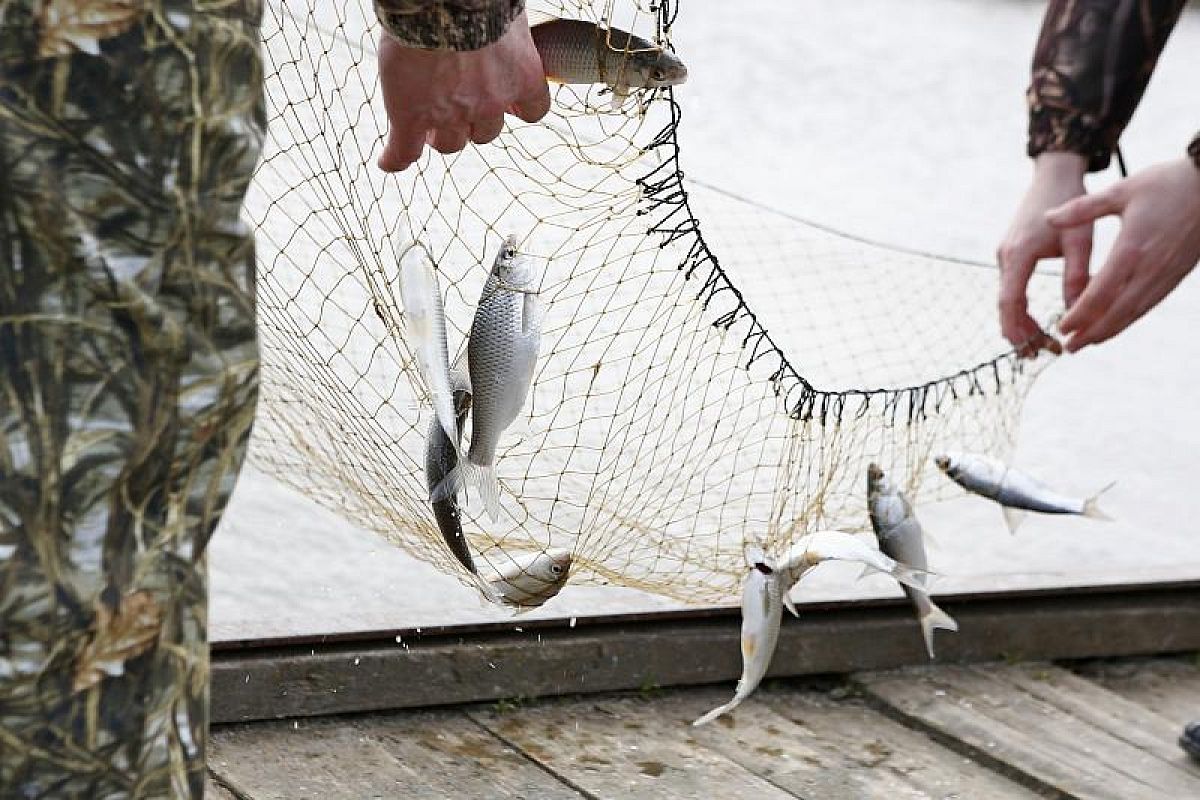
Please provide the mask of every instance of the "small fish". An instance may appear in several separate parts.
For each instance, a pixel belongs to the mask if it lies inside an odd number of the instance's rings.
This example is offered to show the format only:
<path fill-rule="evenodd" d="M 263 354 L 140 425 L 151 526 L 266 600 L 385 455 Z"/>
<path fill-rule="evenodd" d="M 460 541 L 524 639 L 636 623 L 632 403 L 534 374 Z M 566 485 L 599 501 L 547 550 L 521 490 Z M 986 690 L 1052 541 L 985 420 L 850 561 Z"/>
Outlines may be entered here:
<path fill-rule="evenodd" d="M 924 545 L 924 533 L 907 499 L 875 463 L 868 466 L 868 509 L 873 528 L 882 552 L 899 562 L 916 570 L 927 571 L 928 563 Z M 957 623 L 933 603 L 925 589 L 904 584 L 903 589 L 915 607 L 929 657 L 934 658 L 933 642 L 935 629 L 958 631 Z"/>
<path fill-rule="evenodd" d="M 749 571 L 743 582 L 742 598 L 741 648 L 743 663 L 743 670 L 733 698 L 729 702 L 710 711 L 693 722 L 694 727 L 703 725 L 736 708 L 755 690 L 765 675 L 777 645 L 781 625 L 784 593 L 782 575 L 767 563 L 762 553 L 751 548 L 747 552 L 747 561 L 751 563 Z"/>
<path fill-rule="evenodd" d="M 526 558 L 516 559 L 487 584 L 491 591 L 490 601 L 523 609 L 530 609 L 540 606 L 558 594 L 566 583 L 572 562 L 572 555 L 568 550 L 556 548 L 533 554 Z"/>
<path fill-rule="evenodd" d="M 928 573 L 923 570 L 914 569 L 893 559 L 879 550 L 869 546 L 851 534 L 839 531 L 820 531 L 803 536 L 792 545 L 778 569 L 784 580 L 784 603 L 792 614 L 798 616 L 798 612 L 790 598 L 788 592 L 811 568 L 827 560 L 839 560 L 859 563 L 864 566 L 864 571 L 877 571 L 890 575 L 903 585 L 922 590 L 926 589 Z"/>
<path fill-rule="evenodd" d="M 456 438 L 452 440 L 444 434 L 440 422 L 436 418 L 431 421 L 426 443 L 425 470 L 427 487 L 432 495 L 443 479 L 458 465 L 459 441 L 470 409 L 472 396 L 470 390 L 469 379 L 464 371 L 455 368 L 451 372 L 451 382 L 456 418 Z M 431 502 L 435 518 L 443 538 L 451 551 L 464 567 L 473 573 L 477 572 L 470 550 L 462 530 L 461 516 L 456 493 Z"/>
<path fill-rule="evenodd" d="M 587 20 L 549 18 L 544 21 L 534 21 L 530 29 L 534 44 L 541 56 L 546 77 L 555 82 L 567 84 L 606 84 L 613 90 L 613 106 L 617 106 L 634 89 L 650 89 L 683 84 L 687 78 L 687 68 L 675 54 L 658 45 L 619 29 L 603 27 Z"/>
<path fill-rule="evenodd" d="M 540 347 L 541 311 L 535 289 L 536 274 L 531 259 L 517 252 L 515 237 L 509 236 L 501 247 L 482 292 L 469 335 L 467 349 L 472 401 L 473 424 L 470 446 L 467 454 L 434 491 L 432 499 L 436 501 L 451 496 L 469 482 L 478 485 L 490 518 L 495 522 L 500 512 L 500 490 L 494 467 L 500 436 L 518 416 L 529 393 Z"/>
<path fill-rule="evenodd" d="M 935 458 L 935 463 L 947 476 L 968 491 L 995 501 L 1002 506 L 1006 522 L 1011 532 L 1015 532 L 1028 511 L 1051 514 L 1073 514 L 1101 520 L 1111 520 L 1098 506 L 1098 498 L 1113 485 L 1111 484 L 1088 498 L 1071 497 L 1056 492 L 1036 479 L 996 459 L 984 455 L 963 453 L 946 453 Z"/>
<path fill-rule="evenodd" d="M 419 242 L 405 242 L 400 261 L 400 287 L 408 335 L 416 357 L 419 370 L 428 388 L 437 418 L 447 438 L 457 446 L 457 428 L 451 387 L 446 325 L 439 283 L 427 250 Z"/>

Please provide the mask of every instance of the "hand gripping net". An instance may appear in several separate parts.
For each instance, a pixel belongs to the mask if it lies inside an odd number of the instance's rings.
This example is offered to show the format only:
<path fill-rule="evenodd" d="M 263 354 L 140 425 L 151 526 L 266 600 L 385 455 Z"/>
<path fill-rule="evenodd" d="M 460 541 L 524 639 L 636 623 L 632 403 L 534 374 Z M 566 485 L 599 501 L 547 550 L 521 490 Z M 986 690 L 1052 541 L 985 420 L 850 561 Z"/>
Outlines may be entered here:
<path fill-rule="evenodd" d="M 246 212 L 258 230 L 263 361 L 261 410 L 251 451 L 257 464 L 307 495 L 428 562 L 467 578 L 434 526 L 422 469 L 431 408 L 406 337 L 397 276 L 397 231 L 411 231 L 433 254 L 444 297 L 453 357 L 465 340 L 485 276 L 504 236 L 514 233 L 545 270 L 539 292 L 546 311 L 541 354 L 527 409 L 502 439 L 497 466 L 503 489 L 503 515 L 492 524 L 473 493 L 463 523 L 477 563 L 485 576 L 532 552 L 560 546 L 573 552 L 572 582 L 617 583 L 692 602 L 724 601 L 737 594 L 746 541 L 777 554 L 810 529 L 864 530 L 866 465 L 873 460 L 899 475 L 919 502 L 956 492 L 931 463 L 940 446 L 1006 456 L 1035 366 L 1015 360 L 994 329 L 995 270 L 874 245 L 799 221 L 683 177 L 680 158 L 683 122 L 671 91 L 634 92 L 615 113 L 604 87 L 552 87 L 554 110 L 543 123 L 525 125 L 512 118 L 498 141 L 447 158 L 433 153 L 400 176 L 386 176 L 373 166 L 386 131 L 375 66 L 376 29 L 369 0 L 270 2 L 263 21 L 271 132 Z M 677 6 L 566 2 L 540 10 L 595 20 L 667 43 Z"/>

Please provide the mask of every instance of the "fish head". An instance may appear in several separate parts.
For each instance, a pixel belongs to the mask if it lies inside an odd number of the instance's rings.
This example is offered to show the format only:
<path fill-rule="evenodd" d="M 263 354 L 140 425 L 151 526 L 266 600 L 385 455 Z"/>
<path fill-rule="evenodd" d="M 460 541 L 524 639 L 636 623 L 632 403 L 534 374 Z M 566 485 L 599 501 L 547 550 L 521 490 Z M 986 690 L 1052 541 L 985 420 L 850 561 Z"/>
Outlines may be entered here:
<path fill-rule="evenodd" d="M 554 548 L 541 553 L 530 566 L 527 570 L 532 576 L 549 584 L 560 584 L 566 581 L 572 562 L 572 555 L 570 551 L 560 548 Z"/>
<path fill-rule="evenodd" d="M 493 266 L 493 271 L 503 286 L 514 289 L 519 289 L 531 287 L 536 277 L 533 260 L 518 250 L 516 235 L 509 235 L 505 240 Z"/>
<path fill-rule="evenodd" d="M 490 581 L 491 592 L 504 604 L 522 608 L 533 608 L 541 605 L 558 594 L 567 581 L 572 560 L 571 552 L 557 548 L 515 559 L 511 565 L 501 571 L 498 577 Z"/>
<path fill-rule="evenodd" d="M 935 457 L 934 460 L 936 466 L 944 472 L 948 472 L 950 469 L 952 464 L 951 457 L 943 454 Z"/>
<path fill-rule="evenodd" d="M 868 467 L 868 494 L 883 494 L 890 493 L 892 488 L 890 480 L 883 470 L 878 464 L 870 463 Z"/>
<path fill-rule="evenodd" d="M 653 46 L 643 49 L 633 49 L 626 53 L 622 53 L 623 62 L 620 68 L 619 83 L 632 88 L 655 89 L 683 84 L 687 78 L 687 68 L 675 54 L 661 47 Z"/>

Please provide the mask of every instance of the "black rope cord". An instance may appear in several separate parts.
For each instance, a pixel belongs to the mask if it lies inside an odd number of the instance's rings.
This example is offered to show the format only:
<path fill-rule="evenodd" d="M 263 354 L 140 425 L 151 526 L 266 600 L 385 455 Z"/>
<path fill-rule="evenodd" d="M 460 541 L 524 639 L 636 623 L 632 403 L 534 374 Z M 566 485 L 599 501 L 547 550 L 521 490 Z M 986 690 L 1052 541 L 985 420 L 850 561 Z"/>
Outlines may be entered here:
<path fill-rule="evenodd" d="M 680 146 L 677 133 L 682 114 L 671 87 L 661 90 L 669 104 L 670 120 L 645 149 L 665 149 L 669 156 L 636 182 L 642 190 L 642 206 L 637 215 L 658 215 L 648 232 L 660 236 L 660 249 L 676 242 L 688 242 L 688 249 L 679 266 L 686 280 L 703 277 L 698 297 L 704 309 L 723 292 L 737 301 L 733 309 L 720 315 L 711 324 L 726 331 L 741 323 L 747 327 L 740 346 L 750 353 L 744 366 L 747 370 L 762 360 L 776 363 L 769 377 L 777 396 L 783 395 L 790 418 L 803 421 L 840 422 L 850 400 L 857 400 L 856 417 L 864 415 L 873 407 L 881 409 L 891 424 L 900 416 L 909 425 L 940 412 L 943 404 L 964 397 L 1000 392 L 1015 383 L 1024 372 L 1026 362 L 1018 357 L 1018 347 L 949 375 L 906 387 L 827 390 L 816 388 L 792 364 L 750 308 L 705 240 L 683 184 L 684 174 L 680 166 Z M 662 42 L 678 12 L 674 0 L 663 0 L 656 6 L 658 38 Z"/>

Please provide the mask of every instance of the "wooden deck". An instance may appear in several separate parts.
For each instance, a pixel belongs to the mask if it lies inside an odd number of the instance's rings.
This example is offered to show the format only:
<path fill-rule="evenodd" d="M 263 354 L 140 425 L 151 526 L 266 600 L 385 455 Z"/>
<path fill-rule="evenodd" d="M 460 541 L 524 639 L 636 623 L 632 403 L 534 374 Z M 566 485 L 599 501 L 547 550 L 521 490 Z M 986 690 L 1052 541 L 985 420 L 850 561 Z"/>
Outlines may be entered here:
<path fill-rule="evenodd" d="M 1119 800 L 1200 798 L 1200 766 L 1187 759 L 1175 744 L 1182 725 L 1200 714 L 1200 659 L 1183 656 L 1119 661 L 942 666 L 859 673 L 830 680 L 771 681 L 733 714 L 697 730 L 690 721 L 728 698 L 734 686 L 603 695 L 525 702 L 519 700 L 438 709 L 215 726 L 210 757 L 211 796 L 220 800 L 332 800 L 372 798 L 469 798 L 547 800 L 562 798 L 754 798 L 758 800 L 888 798 L 1111 798 Z"/>

